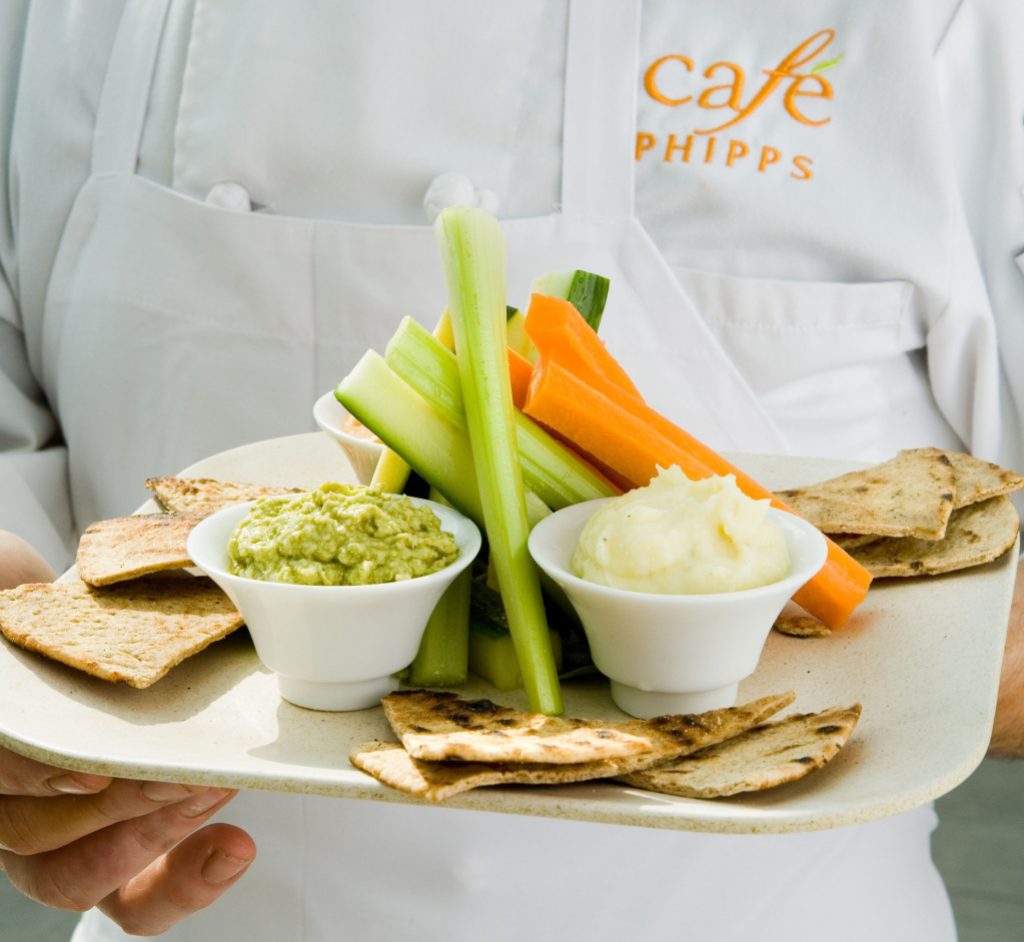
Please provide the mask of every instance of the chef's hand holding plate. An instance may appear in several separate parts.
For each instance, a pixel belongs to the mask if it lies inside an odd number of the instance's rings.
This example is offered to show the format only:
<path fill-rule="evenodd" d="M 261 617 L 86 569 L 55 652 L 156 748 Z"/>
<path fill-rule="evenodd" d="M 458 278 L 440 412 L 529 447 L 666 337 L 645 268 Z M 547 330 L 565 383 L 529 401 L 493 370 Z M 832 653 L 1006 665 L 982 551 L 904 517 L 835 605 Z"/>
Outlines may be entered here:
<path fill-rule="evenodd" d="M 242 876 L 255 854 L 255 846 L 246 832 L 227 824 L 202 825 L 234 796 L 234 791 L 168 783 L 125 780 L 58 769 L 0 748 L 0 865 L 17 890 L 47 906 L 82 912 L 97 906 L 130 934 L 157 935 L 193 912 L 210 905 Z"/>

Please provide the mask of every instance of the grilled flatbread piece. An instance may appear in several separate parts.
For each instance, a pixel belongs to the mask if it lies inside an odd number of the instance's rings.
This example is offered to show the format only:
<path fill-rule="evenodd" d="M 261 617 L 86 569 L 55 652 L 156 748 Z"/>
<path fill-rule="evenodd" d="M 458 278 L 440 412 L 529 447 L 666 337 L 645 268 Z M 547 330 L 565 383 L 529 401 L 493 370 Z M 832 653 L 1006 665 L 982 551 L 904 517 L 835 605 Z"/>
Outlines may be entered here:
<path fill-rule="evenodd" d="M 497 705 L 489 700 L 465 700 L 450 692 L 412 690 L 395 692 L 382 699 L 386 717 L 407 751 L 416 759 L 435 761 L 452 760 L 515 763 L 571 764 L 641 755 L 677 755 L 711 741 L 719 741 L 760 722 L 793 701 L 793 693 L 770 696 L 743 706 L 697 714 L 656 717 L 652 719 L 603 723 L 531 713 Z"/>
<path fill-rule="evenodd" d="M 82 582 L 38 583 L 0 592 L 0 631 L 13 643 L 105 680 L 124 682 L 135 688 L 147 688 L 179 663 L 240 626 L 243 620 L 226 595 L 211 580 L 188 575 L 148 577 L 108 588 L 94 589 Z"/>
<path fill-rule="evenodd" d="M 503 784 L 562 784 L 610 777 L 649 767 L 728 738 L 754 726 L 793 701 L 794 694 L 787 693 L 757 700 L 743 706 L 684 716 L 662 717 L 649 721 L 657 728 L 668 727 L 677 732 L 654 737 L 655 744 L 648 753 L 573 762 L 499 762 L 433 761 L 413 758 L 401 744 L 375 741 L 354 748 L 349 757 L 353 765 L 388 785 L 410 794 L 433 801 L 439 801 L 476 787 Z"/>
<path fill-rule="evenodd" d="M 850 472 L 817 484 L 778 492 L 778 496 L 800 515 L 826 533 L 871 534 L 882 536 L 911 536 L 921 539 L 938 539 L 943 536 L 957 494 L 953 465 L 946 453 L 939 449 L 922 448 L 902 451 L 893 459 L 866 469 Z"/>
<path fill-rule="evenodd" d="M 648 756 L 632 756 L 566 764 L 528 763 L 440 762 L 415 759 L 398 743 L 374 741 L 355 747 L 349 757 L 353 765 L 387 785 L 414 796 L 437 802 L 477 787 L 507 784 L 543 785 L 562 784 L 612 777 L 656 761 Z"/>
<path fill-rule="evenodd" d="M 873 534 L 848 534 L 838 533 L 836 534 L 828 534 L 829 538 L 844 550 L 848 552 L 852 550 L 867 545 L 881 538 L 877 535 Z"/>
<path fill-rule="evenodd" d="M 995 497 L 1005 495 L 1024 488 L 1024 476 L 1009 470 L 966 454 L 955 452 L 946 452 L 953 466 L 956 485 L 956 492 L 954 502 L 955 509 Z"/>
<path fill-rule="evenodd" d="M 146 514 L 99 521 L 89 526 L 80 540 L 76 561 L 81 579 L 90 585 L 101 586 L 132 579 L 155 572 L 185 568 L 192 565 L 186 546 L 189 533 L 203 517 L 199 514 Z"/>
<path fill-rule="evenodd" d="M 880 539 L 862 548 L 851 550 L 851 555 L 876 577 L 903 577 L 940 574 L 991 562 L 999 557 L 1016 542 L 1020 525 L 1020 518 L 1009 496 L 999 496 L 955 510 L 950 519 L 945 538 L 935 541 L 910 538 Z"/>
<path fill-rule="evenodd" d="M 835 708 L 812 714 L 795 714 L 774 723 L 761 725 L 727 741 L 658 767 L 617 777 L 623 782 L 643 789 L 694 798 L 724 797 L 744 792 L 763 790 L 800 779 L 829 762 L 848 740 L 860 716 L 861 708 L 859 704 L 846 708 Z"/>
<path fill-rule="evenodd" d="M 227 506 L 257 499 L 261 497 L 304 492 L 301 488 L 263 486 L 249 483 L 229 482 L 206 478 L 167 477 L 146 479 L 145 486 L 153 492 L 158 502 L 168 511 L 209 515 Z"/>

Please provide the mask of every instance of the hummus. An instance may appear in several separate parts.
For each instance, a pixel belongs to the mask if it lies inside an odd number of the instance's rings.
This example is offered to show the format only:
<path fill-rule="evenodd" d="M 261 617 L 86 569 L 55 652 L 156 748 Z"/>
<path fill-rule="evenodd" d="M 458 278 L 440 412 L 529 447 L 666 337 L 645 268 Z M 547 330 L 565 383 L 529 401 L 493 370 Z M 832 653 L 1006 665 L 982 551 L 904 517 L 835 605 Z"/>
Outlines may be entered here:
<path fill-rule="evenodd" d="M 382 494 L 380 487 L 327 483 L 316 490 L 298 495 L 269 497 L 258 500 L 234 532 L 227 546 L 231 573 L 254 579 L 310 585 L 361 585 L 394 582 L 426 575 L 448 566 L 459 556 L 455 536 L 441 529 L 439 518 L 427 507 L 418 506 L 406 497 Z"/>
<path fill-rule="evenodd" d="M 607 501 L 588 521 L 582 532 L 571 563 L 573 572 L 583 579 L 616 588 L 662 594 L 700 594 L 736 591 L 764 585 L 785 577 L 791 569 L 790 556 L 782 528 L 768 516 L 769 501 L 750 499 L 739 490 L 733 475 L 690 481 L 677 466 L 660 472 L 649 484 Z"/>

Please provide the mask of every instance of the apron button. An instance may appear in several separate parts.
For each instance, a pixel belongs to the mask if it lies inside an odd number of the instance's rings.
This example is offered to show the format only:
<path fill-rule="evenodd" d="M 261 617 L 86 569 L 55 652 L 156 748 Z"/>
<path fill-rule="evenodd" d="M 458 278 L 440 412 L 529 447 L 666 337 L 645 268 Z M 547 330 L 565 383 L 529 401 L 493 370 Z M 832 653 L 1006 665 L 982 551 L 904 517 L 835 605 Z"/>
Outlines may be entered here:
<path fill-rule="evenodd" d="M 247 189 L 238 183 L 230 181 L 225 181 L 215 184 L 209 191 L 205 199 L 205 203 L 222 208 L 242 212 L 248 212 L 252 210 L 252 203 L 250 195 Z"/>
<path fill-rule="evenodd" d="M 433 223 L 443 209 L 455 206 L 463 206 L 478 207 L 494 215 L 498 212 L 500 201 L 493 191 L 476 187 L 468 177 L 457 173 L 444 173 L 435 178 L 429 186 L 423 200 L 423 207 L 429 222 Z"/>

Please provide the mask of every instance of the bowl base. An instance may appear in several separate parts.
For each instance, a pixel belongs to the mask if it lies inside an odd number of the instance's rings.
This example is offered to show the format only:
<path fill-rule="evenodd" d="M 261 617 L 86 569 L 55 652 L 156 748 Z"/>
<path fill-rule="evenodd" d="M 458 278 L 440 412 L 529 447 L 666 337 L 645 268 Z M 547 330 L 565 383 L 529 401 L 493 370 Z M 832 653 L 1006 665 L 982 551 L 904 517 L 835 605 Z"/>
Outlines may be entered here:
<path fill-rule="evenodd" d="M 294 705 L 320 711 L 355 711 L 379 706 L 381 698 L 399 687 L 399 680 L 392 676 L 354 682 L 318 682 L 303 680 L 278 674 L 278 683 L 281 697 Z"/>
<path fill-rule="evenodd" d="M 684 693 L 672 692 L 646 691 L 611 681 L 611 696 L 616 705 L 623 711 L 636 718 L 649 718 L 661 715 L 694 713 L 734 706 L 736 702 L 738 691 L 738 684 L 732 684 L 710 690 Z"/>

